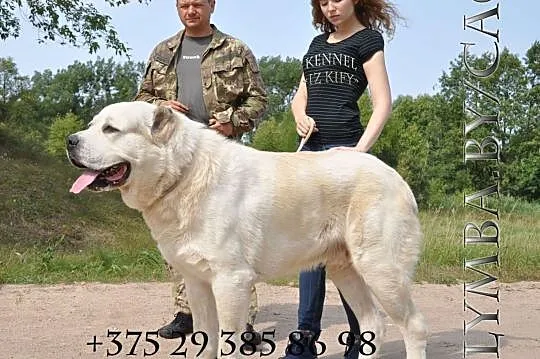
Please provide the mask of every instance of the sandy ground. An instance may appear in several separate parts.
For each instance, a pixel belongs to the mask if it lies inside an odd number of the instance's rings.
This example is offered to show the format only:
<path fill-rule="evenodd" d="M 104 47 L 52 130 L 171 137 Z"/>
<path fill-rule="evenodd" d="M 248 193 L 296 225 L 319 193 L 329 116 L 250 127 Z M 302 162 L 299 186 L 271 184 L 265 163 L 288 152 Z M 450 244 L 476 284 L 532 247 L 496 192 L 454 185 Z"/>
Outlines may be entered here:
<path fill-rule="evenodd" d="M 170 283 L 134 283 L 118 285 L 91 284 L 43 286 L 31 285 L 5 285 L 0 288 L 0 358 L 42 359 L 75 358 L 107 358 L 107 348 L 112 355 L 117 347 L 112 343 L 113 337 L 107 337 L 107 330 L 119 330 L 122 334 L 116 339 L 123 345 L 121 353 L 110 357 L 123 358 L 144 357 L 144 349 L 150 355 L 154 350 L 150 342 L 144 342 L 146 332 L 153 331 L 171 320 L 173 312 Z M 500 324 L 490 326 L 485 323 L 478 324 L 468 335 L 468 343 L 480 345 L 490 345 L 493 341 L 486 332 L 490 330 L 504 334 L 500 359 L 529 359 L 540 358 L 540 283 L 526 283 L 501 284 L 501 300 L 499 304 L 493 299 L 471 298 L 471 303 L 476 309 L 485 313 L 500 310 Z M 414 296 L 419 308 L 426 316 L 430 329 L 427 358 L 456 359 L 463 357 L 463 319 L 471 320 L 475 317 L 463 313 L 463 291 L 461 286 L 429 285 L 414 285 Z M 275 352 L 266 358 L 277 358 L 282 354 L 287 343 L 288 333 L 295 328 L 298 296 L 297 288 L 258 284 L 260 310 L 256 325 L 257 330 L 275 331 Z M 323 322 L 324 331 L 320 339 L 328 346 L 321 358 L 337 359 L 342 357 L 343 348 L 337 341 L 338 334 L 347 329 L 345 317 L 336 289 L 329 282 Z M 387 330 L 381 356 L 386 359 L 405 358 L 405 349 L 399 330 L 386 318 Z M 159 343 L 159 350 L 148 358 L 181 358 L 186 356 L 170 356 L 180 343 L 176 340 L 149 337 Z M 135 347 L 135 355 L 128 355 L 135 341 L 135 336 L 126 338 L 126 330 L 142 332 L 142 337 Z M 181 350 L 187 348 L 187 358 L 193 358 L 199 349 L 188 341 Z M 94 336 L 104 344 L 97 347 L 95 353 L 87 343 L 91 342 Z M 492 353 L 467 357 L 484 359 L 497 358 Z M 259 357 L 269 351 L 271 347 L 265 347 L 251 358 Z"/>

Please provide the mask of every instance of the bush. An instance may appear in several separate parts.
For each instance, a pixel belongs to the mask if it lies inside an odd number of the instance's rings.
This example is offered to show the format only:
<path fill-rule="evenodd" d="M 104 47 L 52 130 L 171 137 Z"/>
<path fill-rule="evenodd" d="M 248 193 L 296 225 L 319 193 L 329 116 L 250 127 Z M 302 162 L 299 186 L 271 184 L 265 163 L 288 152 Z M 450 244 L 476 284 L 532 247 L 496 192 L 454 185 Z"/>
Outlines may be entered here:
<path fill-rule="evenodd" d="M 58 116 L 54 121 L 50 127 L 48 139 L 46 145 L 46 151 L 52 155 L 59 156 L 64 155 L 66 146 L 65 143 L 65 139 L 68 135 L 81 130 L 83 126 L 82 121 L 74 114 L 70 112 L 67 114 L 62 116 Z"/>
<path fill-rule="evenodd" d="M 278 114 L 261 123 L 254 134 L 251 145 L 255 148 L 259 150 L 277 152 L 295 152 L 298 145 L 297 142 L 296 126 L 291 111 Z"/>

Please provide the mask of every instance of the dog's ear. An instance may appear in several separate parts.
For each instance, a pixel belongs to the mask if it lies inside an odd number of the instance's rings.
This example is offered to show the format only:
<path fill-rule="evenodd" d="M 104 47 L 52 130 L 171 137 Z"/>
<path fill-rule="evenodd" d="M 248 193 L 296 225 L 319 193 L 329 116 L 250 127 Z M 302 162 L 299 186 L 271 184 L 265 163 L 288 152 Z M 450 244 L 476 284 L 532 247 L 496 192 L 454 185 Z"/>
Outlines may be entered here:
<path fill-rule="evenodd" d="M 153 123 L 151 129 L 151 133 L 153 138 L 156 143 L 163 144 L 167 143 L 170 138 L 174 132 L 178 122 L 178 120 L 173 112 L 171 108 L 164 106 L 158 106 L 154 111 Z"/>

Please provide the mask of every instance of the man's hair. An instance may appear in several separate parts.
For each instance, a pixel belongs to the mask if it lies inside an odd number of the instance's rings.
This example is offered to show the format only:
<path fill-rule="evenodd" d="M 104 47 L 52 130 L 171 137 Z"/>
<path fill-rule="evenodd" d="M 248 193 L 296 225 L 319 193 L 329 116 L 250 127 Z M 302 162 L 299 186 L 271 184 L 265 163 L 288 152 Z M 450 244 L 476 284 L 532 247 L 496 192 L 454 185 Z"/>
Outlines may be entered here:
<path fill-rule="evenodd" d="M 207 0 L 209 4 L 210 3 L 213 1 L 215 2 L 215 0 Z M 178 2 L 182 0 L 176 0 L 176 4 L 180 3 Z"/>

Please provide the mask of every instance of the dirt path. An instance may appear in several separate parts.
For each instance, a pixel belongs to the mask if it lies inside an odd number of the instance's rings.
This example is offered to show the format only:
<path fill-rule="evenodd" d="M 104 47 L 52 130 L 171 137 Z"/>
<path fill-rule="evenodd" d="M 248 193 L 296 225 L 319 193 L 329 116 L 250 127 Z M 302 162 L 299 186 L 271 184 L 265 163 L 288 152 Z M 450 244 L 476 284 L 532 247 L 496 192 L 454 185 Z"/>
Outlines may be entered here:
<path fill-rule="evenodd" d="M 123 346 L 121 353 L 110 357 L 123 358 L 143 357 L 144 349 L 149 355 L 153 350 L 151 343 L 143 341 L 145 334 L 170 321 L 172 317 L 171 285 L 167 283 L 134 283 L 118 285 L 92 284 L 43 286 L 31 285 L 5 285 L 0 288 L 0 358 L 34 359 L 105 358 L 107 349 L 113 354 L 116 349 L 111 337 L 107 337 L 107 330 L 117 330 L 123 332 L 117 339 Z M 503 332 L 501 359 L 531 359 L 540 358 L 540 283 L 516 283 L 501 286 L 501 301 L 499 307 L 494 299 L 470 301 L 475 308 L 485 313 L 500 309 L 500 326 L 489 326 L 484 323 L 477 325 L 468 337 L 471 343 L 484 345 L 492 343 L 486 331 Z M 414 296 L 420 309 L 427 318 L 431 333 L 428 345 L 428 358 L 445 359 L 455 359 L 462 358 L 463 303 L 461 286 L 429 285 L 415 285 Z M 262 284 L 258 286 L 260 310 L 256 326 L 258 330 L 275 330 L 276 351 L 266 358 L 277 358 L 282 354 L 286 345 L 288 333 L 295 328 L 298 297 L 298 289 L 291 287 L 279 287 Z M 329 282 L 323 322 L 324 330 L 320 340 L 327 344 L 326 353 L 319 358 L 342 359 L 343 348 L 337 341 L 338 334 L 347 329 L 344 313 L 336 290 Z M 382 351 L 384 359 L 396 359 L 405 358 L 404 346 L 398 330 L 387 320 L 387 331 Z M 180 342 L 158 338 L 159 351 L 148 358 L 181 358 L 185 356 L 170 356 Z M 135 336 L 126 338 L 126 330 L 143 331 L 134 356 L 127 356 L 135 340 Z M 194 358 L 199 348 L 188 342 L 183 348 L 188 350 L 187 358 Z M 91 346 L 85 344 L 94 338 L 104 343 L 94 353 Z M 484 354 L 468 357 L 488 359 L 497 357 Z M 261 357 L 261 353 L 256 353 L 252 358 Z M 473 319 L 473 315 L 468 315 L 467 320 Z M 267 346 L 262 353 L 270 351 Z"/>

